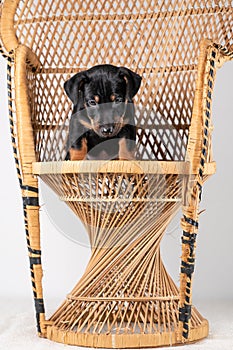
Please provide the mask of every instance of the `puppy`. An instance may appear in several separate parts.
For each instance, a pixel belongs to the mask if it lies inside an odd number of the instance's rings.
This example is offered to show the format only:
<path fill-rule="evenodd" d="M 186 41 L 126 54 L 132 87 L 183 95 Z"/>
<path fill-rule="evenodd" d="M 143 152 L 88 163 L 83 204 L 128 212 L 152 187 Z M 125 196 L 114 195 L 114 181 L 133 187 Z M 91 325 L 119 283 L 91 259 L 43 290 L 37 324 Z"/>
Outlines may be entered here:
<path fill-rule="evenodd" d="M 95 66 L 88 70 L 78 73 L 64 83 L 64 88 L 66 93 L 74 105 L 69 127 L 69 133 L 67 143 L 67 151 L 66 160 L 101 159 L 133 159 L 135 150 L 136 128 L 134 118 L 134 111 L 133 98 L 138 91 L 141 83 L 141 77 L 127 68 L 123 67 L 118 67 L 106 64 Z"/>

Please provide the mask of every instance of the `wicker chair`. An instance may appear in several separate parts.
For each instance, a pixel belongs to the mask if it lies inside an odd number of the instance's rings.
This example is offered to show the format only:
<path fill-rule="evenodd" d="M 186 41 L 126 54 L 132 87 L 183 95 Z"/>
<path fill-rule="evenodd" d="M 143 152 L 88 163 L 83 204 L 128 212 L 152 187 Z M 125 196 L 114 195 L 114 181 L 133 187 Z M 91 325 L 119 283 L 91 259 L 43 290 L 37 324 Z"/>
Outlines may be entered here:
<path fill-rule="evenodd" d="M 231 1 L 177 0 L 158 1 L 62 0 L 6 0 L 1 2 L 1 51 L 8 61 L 8 79 L 9 113 L 13 148 L 18 176 L 23 198 L 23 208 L 38 331 L 39 335 L 55 341 L 77 345 L 114 348 L 151 347 L 192 342 L 208 335 L 208 323 L 192 305 L 192 290 L 199 208 L 203 183 L 215 170 L 211 149 L 211 108 L 216 69 L 224 62 L 232 58 L 232 43 L 233 9 Z M 126 66 L 143 76 L 142 85 L 136 97 L 137 148 L 135 161 L 64 161 L 66 143 L 71 106 L 63 90 L 63 84 L 72 74 L 97 64 L 103 63 Z M 70 207 L 85 224 L 92 247 L 92 255 L 84 275 L 50 319 L 45 318 L 43 297 L 38 194 L 38 177 L 42 178 Z M 183 232 L 180 283 L 178 288 L 167 272 L 161 259 L 160 243 L 169 223 L 181 207 L 183 212 L 181 223 Z"/>

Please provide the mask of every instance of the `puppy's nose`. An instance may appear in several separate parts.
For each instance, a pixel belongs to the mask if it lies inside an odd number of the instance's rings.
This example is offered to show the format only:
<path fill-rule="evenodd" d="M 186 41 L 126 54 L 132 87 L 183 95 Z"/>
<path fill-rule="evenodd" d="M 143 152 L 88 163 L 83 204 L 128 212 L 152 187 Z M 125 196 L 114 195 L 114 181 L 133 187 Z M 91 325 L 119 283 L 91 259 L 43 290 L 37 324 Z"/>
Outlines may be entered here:
<path fill-rule="evenodd" d="M 111 125 L 103 125 L 105 126 L 101 126 L 101 133 L 105 136 L 109 136 L 113 133 L 114 127 Z"/>

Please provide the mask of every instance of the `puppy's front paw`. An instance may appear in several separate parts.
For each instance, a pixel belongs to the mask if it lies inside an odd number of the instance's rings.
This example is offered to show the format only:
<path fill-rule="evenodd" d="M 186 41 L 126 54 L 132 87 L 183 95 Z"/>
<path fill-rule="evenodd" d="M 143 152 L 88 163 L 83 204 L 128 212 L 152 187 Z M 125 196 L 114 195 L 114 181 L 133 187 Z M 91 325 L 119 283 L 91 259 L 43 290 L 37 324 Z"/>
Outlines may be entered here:
<path fill-rule="evenodd" d="M 135 158 L 135 145 L 132 146 L 132 142 L 135 144 L 135 142 L 131 140 L 127 140 L 124 138 L 122 138 L 119 142 L 119 160 L 134 160 Z"/>
<path fill-rule="evenodd" d="M 82 139 L 81 143 L 81 147 L 79 148 L 73 148 L 71 147 L 69 151 L 70 159 L 71 161 L 84 160 L 86 158 L 87 152 L 87 143 L 86 139 Z"/>

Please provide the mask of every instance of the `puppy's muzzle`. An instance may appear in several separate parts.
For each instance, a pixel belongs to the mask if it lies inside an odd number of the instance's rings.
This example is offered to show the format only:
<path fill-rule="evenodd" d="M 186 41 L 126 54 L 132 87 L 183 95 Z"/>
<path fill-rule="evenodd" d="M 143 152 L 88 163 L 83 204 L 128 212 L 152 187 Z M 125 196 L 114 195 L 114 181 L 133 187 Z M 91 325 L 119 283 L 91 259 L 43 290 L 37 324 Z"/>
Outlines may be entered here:
<path fill-rule="evenodd" d="M 123 110 L 120 111 L 119 114 L 114 116 L 112 111 L 110 109 L 110 111 L 106 108 L 106 104 L 100 105 L 102 108 L 98 113 L 97 118 L 95 117 L 95 113 L 93 113 L 94 109 L 89 107 L 88 108 L 85 104 L 85 108 L 87 112 L 87 116 L 91 124 L 91 128 L 95 131 L 95 133 L 101 137 L 106 138 L 108 138 L 116 136 L 127 121 L 127 120 L 124 119 L 128 102 L 127 99 L 124 104 Z M 111 121 L 114 120 L 113 122 Z"/>

